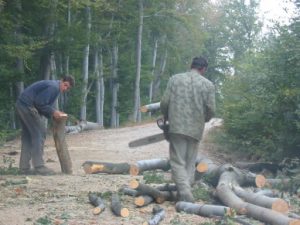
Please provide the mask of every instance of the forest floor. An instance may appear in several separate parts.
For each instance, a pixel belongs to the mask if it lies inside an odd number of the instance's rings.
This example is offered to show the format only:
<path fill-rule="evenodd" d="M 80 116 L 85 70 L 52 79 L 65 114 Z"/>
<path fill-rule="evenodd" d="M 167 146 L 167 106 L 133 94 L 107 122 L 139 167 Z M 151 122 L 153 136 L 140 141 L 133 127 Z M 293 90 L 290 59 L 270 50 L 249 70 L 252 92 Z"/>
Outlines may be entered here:
<path fill-rule="evenodd" d="M 122 204 L 129 209 L 130 214 L 127 218 L 117 217 L 110 211 L 110 203 L 107 202 L 106 210 L 99 215 L 93 215 L 92 211 L 93 207 L 88 202 L 88 192 L 117 192 L 120 188 L 129 184 L 133 177 L 129 175 L 85 174 L 81 166 L 87 160 L 118 163 L 125 162 L 132 164 L 140 160 L 159 158 L 168 158 L 168 143 L 164 141 L 137 148 L 128 148 L 128 142 L 135 139 L 161 132 L 154 122 L 144 124 L 115 129 L 103 129 L 67 135 L 66 139 L 73 164 L 73 175 L 67 175 L 60 173 L 60 166 L 52 136 L 48 135 L 45 145 L 44 154 L 47 166 L 59 174 L 52 176 L 41 176 L 33 175 L 29 176 L 13 175 L 0 176 L 0 225 L 54 224 L 81 225 L 91 224 L 112 225 L 139 225 L 148 220 L 151 216 L 154 203 L 140 209 L 135 207 L 131 196 L 122 196 Z M 172 224 L 176 225 L 201 224 L 205 223 L 212 224 L 213 220 L 194 215 L 190 215 L 176 212 L 174 202 L 166 202 L 161 205 L 166 211 L 166 216 L 160 225 Z M 220 125 L 220 121 L 215 119 L 206 124 L 204 137 L 199 147 L 199 153 L 206 155 L 217 163 L 231 162 L 235 160 L 224 153 L 218 151 L 218 147 L 210 142 L 207 134 L 215 127 Z M 20 139 L 8 142 L 0 148 L 0 158 L 7 159 L 0 162 L 0 166 L 5 167 L 8 162 L 14 161 L 13 166 L 17 167 L 20 154 Z M 170 179 L 170 172 L 164 172 L 165 179 Z M 143 180 L 143 176 L 136 176 L 139 180 Z"/>

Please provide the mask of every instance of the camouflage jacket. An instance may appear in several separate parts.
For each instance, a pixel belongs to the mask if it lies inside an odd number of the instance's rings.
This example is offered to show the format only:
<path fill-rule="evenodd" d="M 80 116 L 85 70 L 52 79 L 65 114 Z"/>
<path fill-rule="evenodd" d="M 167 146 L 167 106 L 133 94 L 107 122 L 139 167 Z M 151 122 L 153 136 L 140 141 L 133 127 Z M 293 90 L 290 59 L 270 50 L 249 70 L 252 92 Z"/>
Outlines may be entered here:
<path fill-rule="evenodd" d="M 169 129 L 169 133 L 173 133 L 186 135 L 196 139 L 201 140 L 205 123 L 211 119 L 215 111 L 215 88 L 211 81 L 210 81 L 196 71 L 192 70 L 189 72 L 173 75 L 169 81 L 166 89 L 160 103 L 161 112 L 163 113 L 164 117 L 168 119 L 170 127 Z"/>

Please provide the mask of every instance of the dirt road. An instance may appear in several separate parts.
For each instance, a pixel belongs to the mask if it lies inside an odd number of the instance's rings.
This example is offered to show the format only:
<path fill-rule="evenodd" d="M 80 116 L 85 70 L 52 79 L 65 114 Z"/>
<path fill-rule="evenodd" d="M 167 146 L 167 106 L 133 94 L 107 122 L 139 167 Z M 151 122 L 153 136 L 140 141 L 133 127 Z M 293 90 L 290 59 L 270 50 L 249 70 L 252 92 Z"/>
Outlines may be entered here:
<path fill-rule="evenodd" d="M 154 122 L 141 125 L 116 129 L 108 129 L 93 131 L 88 131 L 77 134 L 69 135 L 66 137 L 73 165 L 73 175 L 58 174 L 53 176 L 0 176 L 0 225 L 54 224 L 63 224 L 72 225 L 87 224 L 116 225 L 120 224 L 129 225 L 141 224 L 151 217 L 151 213 L 154 203 L 144 208 L 136 208 L 133 203 L 133 198 L 129 196 L 122 196 L 123 205 L 129 209 L 130 213 L 129 217 L 125 218 L 117 217 L 113 215 L 110 209 L 110 204 L 108 201 L 106 210 L 100 215 L 93 215 L 92 211 L 93 207 L 88 202 L 88 192 L 98 192 L 117 191 L 121 187 L 128 184 L 133 177 L 129 175 L 117 175 L 99 174 L 89 175 L 85 174 L 81 166 L 83 162 L 89 160 L 107 162 L 122 162 L 133 163 L 139 160 L 158 158 L 168 158 L 168 143 L 165 141 L 142 147 L 131 149 L 127 146 L 129 141 L 145 136 L 161 132 Z M 166 217 L 160 224 L 199 224 L 210 220 L 194 215 L 188 215 L 177 213 L 174 207 L 175 203 L 171 202 L 166 202 L 161 205 L 166 211 Z M 48 135 L 45 146 L 45 153 L 44 157 L 47 162 L 46 165 L 59 173 L 60 166 L 52 137 Z M 15 160 L 14 166 L 18 165 L 20 150 L 20 140 L 16 140 L 6 144 L 0 148 L 0 156 L 10 160 Z M 18 154 L 14 156 L 8 156 L 7 153 L 16 151 Z M 202 151 L 206 151 L 203 145 L 201 145 Z M 1 162 L 0 166 L 5 166 L 5 162 Z M 136 177 L 142 181 L 143 176 Z M 207 129 L 213 125 L 210 123 Z M 167 177 L 170 173 L 166 172 Z"/>

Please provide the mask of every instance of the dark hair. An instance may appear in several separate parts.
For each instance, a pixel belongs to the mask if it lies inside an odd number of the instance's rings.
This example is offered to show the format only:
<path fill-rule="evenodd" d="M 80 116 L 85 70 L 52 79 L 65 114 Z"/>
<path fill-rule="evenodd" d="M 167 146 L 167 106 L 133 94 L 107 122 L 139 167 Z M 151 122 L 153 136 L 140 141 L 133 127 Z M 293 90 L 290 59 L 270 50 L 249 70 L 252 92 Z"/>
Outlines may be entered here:
<path fill-rule="evenodd" d="M 191 68 L 192 69 L 199 69 L 206 68 L 208 67 L 208 63 L 206 59 L 204 57 L 200 56 L 198 57 L 194 57 L 192 61 Z"/>
<path fill-rule="evenodd" d="M 73 76 L 69 75 L 65 76 L 62 78 L 63 83 L 64 82 L 69 82 L 70 86 L 73 87 L 75 86 L 75 80 Z"/>

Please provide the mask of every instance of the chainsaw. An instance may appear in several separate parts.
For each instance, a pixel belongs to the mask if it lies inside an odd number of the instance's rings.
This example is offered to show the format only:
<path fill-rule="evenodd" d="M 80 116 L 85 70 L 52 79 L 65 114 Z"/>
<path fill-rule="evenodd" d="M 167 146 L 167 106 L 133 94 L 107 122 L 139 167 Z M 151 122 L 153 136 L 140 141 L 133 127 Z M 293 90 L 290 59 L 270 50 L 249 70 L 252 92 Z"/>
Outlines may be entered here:
<path fill-rule="evenodd" d="M 142 146 L 159 142 L 164 140 L 168 140 L 169 125 L 168 121 L 163 118 L 160 118 L 156 121 L 158 126 L 162 131 L 163 129 L 163 133 L 160 133 L 152 135 L 138 139 L 129 142 L 129 147 L 131 148 L 138 147 Z"/>

